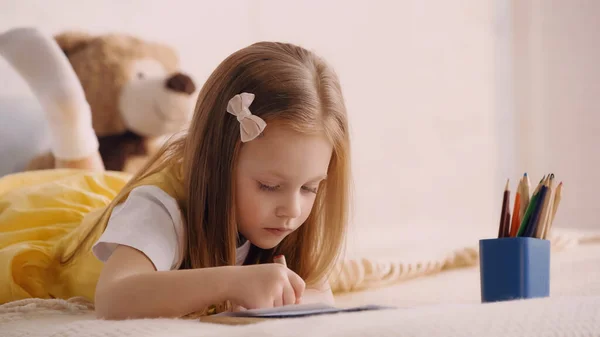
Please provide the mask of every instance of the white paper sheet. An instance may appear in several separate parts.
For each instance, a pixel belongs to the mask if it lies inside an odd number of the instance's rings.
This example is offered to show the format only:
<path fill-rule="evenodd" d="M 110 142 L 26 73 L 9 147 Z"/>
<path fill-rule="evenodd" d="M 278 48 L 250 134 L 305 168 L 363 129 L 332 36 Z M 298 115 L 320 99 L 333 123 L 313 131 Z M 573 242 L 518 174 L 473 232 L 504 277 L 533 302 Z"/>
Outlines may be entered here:
<path fill-rule="evenodd" d="M 369 305 L 347 308 L 339 308 L 320 303 L 316 303 L 314 304 L 305 304 L 289 305 L 275 308 L 257 309 L 247 310 L 236 312 L 225 312 L 216 315 L 220 316 L 243 317 L 281 318 L 290 317 L 299 317 L 323 314 L 329 314 L 345 312 L 351 312 L 371 310 L 391 309 L 393 307 L 388 307 L 373 305 Z"/>

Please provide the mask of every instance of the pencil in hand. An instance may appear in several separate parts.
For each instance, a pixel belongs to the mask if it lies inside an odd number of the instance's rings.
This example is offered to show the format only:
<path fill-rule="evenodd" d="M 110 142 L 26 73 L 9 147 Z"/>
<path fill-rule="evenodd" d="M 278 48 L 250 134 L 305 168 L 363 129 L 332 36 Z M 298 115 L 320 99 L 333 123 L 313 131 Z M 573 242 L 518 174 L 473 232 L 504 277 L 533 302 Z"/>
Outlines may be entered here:
<path fill-rule="evenodd" d="M 283 265 L 287 267 L 287 265 L 286 260 L 284 255 L 278 255 L 274 257 L 274 263 L 282 264 Z"/>
<path fill-rule="evenodd" d="M 284 255 L 278 255 L 273 258 L 274 263 L 281 264 L 285 267 L 287 268 L 287 265 L 286 260 Z M 302 297 L 298 297 L 296 300 L 296 304 L 301 304 L 302 302 Z"/>

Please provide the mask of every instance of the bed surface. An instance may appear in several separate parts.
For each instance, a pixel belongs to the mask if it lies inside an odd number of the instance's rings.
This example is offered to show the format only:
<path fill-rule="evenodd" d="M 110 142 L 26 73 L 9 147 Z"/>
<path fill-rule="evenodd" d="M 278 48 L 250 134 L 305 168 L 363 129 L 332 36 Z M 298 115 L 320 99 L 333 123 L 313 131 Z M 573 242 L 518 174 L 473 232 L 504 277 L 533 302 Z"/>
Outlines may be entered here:
<path fill-rule="evenodd" d="M 193 320 L 182 320 L 162 319 L 109 322 L 94 320 L 91 312 L 80 312 L 74 308 L 59 308 L 36 313 L 34 309 L 20 313 L 18 321 L 2 322 L 1 331 L 3 336 L 9 337 L 18 336 L 149 336 L 327 336 L 491 336 L 600 336 L 600 296 L 574 297 L 555 296 L 549 298 L 487 304 L 449 304 L 427 305 L 383 311 L 377 311 L 276 320 L 247 325 L 237 326 L 203 323 Z"/>
<path fill-rule="evenodd" d="M 441 273 L 420 278 L 405 281 L 391 286 L 340 295 L 336 299 L 338 306 L 349 306 L 365 304 L 373 304 L 403 306 L 438 304 L 453 304 L 480 303 L 479 267 L 475 266 L 469 268 L 449 270 Z M 553 252 L 551 259 L 551 280 L 550 285 L 551 297 L 558 296 L 577 296 L 600 295 L 600 244 L 585 244 L 569 248 L 559 252 Z"/>
<path fill-rule="evenodd" d="M 392 305 L 398 308 L 393 310 L 353 313 L 267 321 L 254 324 L 237 326 L 205 323 L 194 320 L 157 319 L 108 322 L 95 319 L 92 306 L 88 302 L 55 300 L 29 300 L 0 305 L 0 335 L 9 337 L 18 336 L 94 336 L 98 337 L 119 336 L 272 336 L 432 336 L 436 335 L 451 336 L 600 336 L 600 253 L 600 244 L 596 240 L 565 248 L 552 254 L 551 265 L 551 296 L 547 298 L 483 304 L 479 302 L 479 270 L 477 266 L 454 269 L 431 275 L 403 281 L 390 286 L 338 295 L 337 305 L 343 307 L 370 304 Z"/>

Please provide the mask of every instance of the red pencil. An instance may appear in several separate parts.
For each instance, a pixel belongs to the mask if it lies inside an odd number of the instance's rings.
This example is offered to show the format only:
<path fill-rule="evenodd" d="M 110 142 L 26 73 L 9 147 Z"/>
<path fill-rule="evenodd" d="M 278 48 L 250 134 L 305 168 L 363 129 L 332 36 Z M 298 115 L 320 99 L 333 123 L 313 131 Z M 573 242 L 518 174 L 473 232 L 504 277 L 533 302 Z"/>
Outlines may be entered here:
<path fill-rule="evenodd" d="M 514 207 L 513 209 L 512 220 L 510 228 L 510 237 L 516 237 L 517 232 L 521 221 L 520 216 L 521 195 L 522 187 L 522 180 L 520 180 L 517 189 L 515 197 Z"/>

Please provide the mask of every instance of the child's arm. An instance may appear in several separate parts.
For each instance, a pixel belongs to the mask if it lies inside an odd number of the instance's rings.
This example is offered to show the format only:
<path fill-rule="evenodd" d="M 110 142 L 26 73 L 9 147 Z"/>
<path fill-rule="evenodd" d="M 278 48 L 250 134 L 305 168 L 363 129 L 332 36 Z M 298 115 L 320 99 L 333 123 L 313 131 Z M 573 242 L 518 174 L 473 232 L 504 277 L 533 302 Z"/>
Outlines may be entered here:
<path fill-rule="evenodd" d="M 155 271 L 153 264 L 144 254 L 133 248 L 126 246 L 118 246 L 105 264 L 96 288 L 95 301 L 95 306 L 98 317 L 108 319 L 120 319 L 150 317 L 179 317 L 192 312 L 198 311 L 211 304 L 222 302 L 226 298 L 228 281 L 231 277 L 232 272 L 231 268 L 213 268 L 200 270 L 164 271 Z M 201 291 L 208 288 L 211 291 Z"/>
<path fill-rule="evenodd" d="M 155 271 L 153 264 L 144 254 L 133 248 L 120 245 L 113 253 L 105 265 L 97 285 L 95 300 L 97 316 L 106 319 L 117 319 L 159 317 L 180 317 L 190 313 L 199 311 L 210 305 L 229 300 L 249 308 L 266 307 L 295 303 L 297 297 L 302 296 L 305 286 L 303 280 L 290 270 L 278 265 L 236 266 L 170 271 Z"/>

